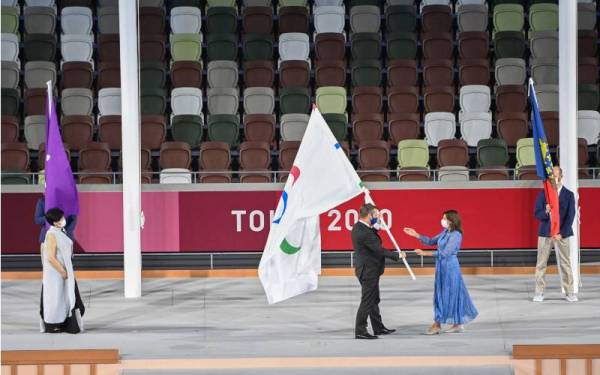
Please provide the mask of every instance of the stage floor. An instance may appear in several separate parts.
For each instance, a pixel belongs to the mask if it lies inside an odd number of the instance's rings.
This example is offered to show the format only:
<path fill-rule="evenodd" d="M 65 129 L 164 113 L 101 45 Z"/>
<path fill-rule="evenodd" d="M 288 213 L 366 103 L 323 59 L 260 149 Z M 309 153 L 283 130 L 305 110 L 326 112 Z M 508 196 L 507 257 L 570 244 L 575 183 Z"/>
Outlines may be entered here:
<path fill-rule="evenodd" d="M 460 334 L 444 334 L 433 337 L 421 335 L 431 322 L 433 277 L 423 275 L 413 282 L 407 277 L 383 277 L 382 282 L 382 313 L 386 326 L 398 329 L 396 334 L 369 341 L 353 339 L 354 319 L 360 296 L 358 281 L 350 277 L 322 277 L 318 290 L 273 306 L 268 306 L 258 278 L 152 279 L 144 281 L 144 296 L 139 299 L 124 299 L 122 280 L 81 280 L 79 285 L 86 308 L 85 322 L 86 332 L 78 335 L 38 333 L 40 281 L 2 281 L 2 350 L 42 349 L 118 348 L 123 359 L 215 359 L 315 357 L 448 356 L 510 356 L 512 344 L 577 344 L 600 343 L 600 275 L 583 275 L 583 286 L 579 303 L 568 303 L 561 296 L 557 275 L 549 275 L 545 302 L 539 304 L 531 302 L 534 286 L 533 277 L 513 276 L 469 276 L 465 278 L 472 297 L 481 315 Z"/>

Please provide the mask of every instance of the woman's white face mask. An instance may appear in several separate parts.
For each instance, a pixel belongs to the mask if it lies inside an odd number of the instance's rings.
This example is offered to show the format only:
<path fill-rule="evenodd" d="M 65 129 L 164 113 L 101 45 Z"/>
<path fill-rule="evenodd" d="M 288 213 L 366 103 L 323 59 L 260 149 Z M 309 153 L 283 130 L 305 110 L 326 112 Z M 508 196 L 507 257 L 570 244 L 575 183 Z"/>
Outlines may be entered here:
<path fill-rule="evenodd" d="M 60 228 L 64 228 L 66 225 L 66 219 L 63 217 L 58 223 L 58 227 Z"/>
<path fill-rule="evenodd" d="M 448 220 L 447 220 L 443 218 L 441 220 L 441 226 L 446 229 L 448 228 Z"/>

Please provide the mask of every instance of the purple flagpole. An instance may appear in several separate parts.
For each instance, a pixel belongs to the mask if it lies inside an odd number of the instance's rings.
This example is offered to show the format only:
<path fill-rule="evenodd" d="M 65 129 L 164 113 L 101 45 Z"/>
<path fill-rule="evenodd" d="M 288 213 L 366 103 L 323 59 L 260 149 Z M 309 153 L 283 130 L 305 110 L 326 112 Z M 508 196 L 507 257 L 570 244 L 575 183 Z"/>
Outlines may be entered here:
<path fill-rule="evenodd" d="M 63 210 L 66 217 L 73 215 L 77 215 L 79 211 L 78 192 L 70 164 L 65 151 L 59 128 L 55 105 L 52 90 L 51 83 L 49 80 L 47 94 L 46 117 L 46 149 L 45 172 L 45 209 L 46 211 L 52 208 L 59 208 Z"/>

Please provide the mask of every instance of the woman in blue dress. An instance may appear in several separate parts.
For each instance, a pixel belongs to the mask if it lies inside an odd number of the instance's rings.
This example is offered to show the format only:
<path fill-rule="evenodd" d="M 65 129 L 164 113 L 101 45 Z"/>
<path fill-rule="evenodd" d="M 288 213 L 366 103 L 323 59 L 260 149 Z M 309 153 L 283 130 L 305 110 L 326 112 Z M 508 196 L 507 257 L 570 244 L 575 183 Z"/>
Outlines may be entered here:
<path fill-rule="evenodd" d="M 426 246 L 438 245 L 437 251 L 424 251 L 420 249 L 415 249 L 416 253 L 423 256 L 436 256 L 434 299 L 434 323 L 424 334 L 433 335 L 441 333 L 441 324 L 452 324 L 452 327 L 443 332 L 450 333 L 459 333 L 464 331 L 464 325 L 474 319 L 479 313 L 472 302 L 462 276 L 457 256 L 462 240 L 462 229 L 460 216 L 456 210 L 449 210 L 444 212 L 441 224 L 444 229 L 441 233 L 431 238 L 420 234 L 411 228 L 404 228 L 405 233 L 418 239 Z"/>

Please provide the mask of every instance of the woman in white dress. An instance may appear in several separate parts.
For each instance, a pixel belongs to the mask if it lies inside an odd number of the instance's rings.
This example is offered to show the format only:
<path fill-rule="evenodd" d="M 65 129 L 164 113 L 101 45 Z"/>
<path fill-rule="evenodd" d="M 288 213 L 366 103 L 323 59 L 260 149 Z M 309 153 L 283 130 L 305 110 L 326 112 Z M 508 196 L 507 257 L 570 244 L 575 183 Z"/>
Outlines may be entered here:
<path fill-rule="evenodd" d="M 52 208 L 46 212 L 45 217 L 50 226 L 46 234 L 42 249 L 43 281 L 40 310 L 40 332 L 53 333 L 63 332 L 76 333 L 83 331 L 82 317 L 85 313 L 85 308 L 80 297 L 74 274 L 72 263 L 73 242 L 64 231 L 66 221 L 63 211 L 57 208 Z"/>

